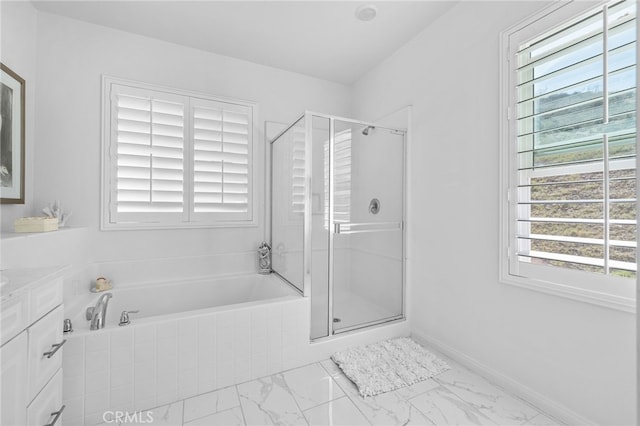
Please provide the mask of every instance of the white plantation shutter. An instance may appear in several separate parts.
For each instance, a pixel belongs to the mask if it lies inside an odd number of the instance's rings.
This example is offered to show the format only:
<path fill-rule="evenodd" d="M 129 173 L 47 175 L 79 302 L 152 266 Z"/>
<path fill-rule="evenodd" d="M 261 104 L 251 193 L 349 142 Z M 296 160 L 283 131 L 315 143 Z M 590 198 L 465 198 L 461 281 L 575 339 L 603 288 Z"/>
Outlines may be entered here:
<path fill-rule="evenodd" d="M 245 106 L 193 98 L 192 102 L 193 120 L 193 211 L 196 218 L 211 213 L 231 219 L 249 218 L 251 209 L 250 203 L 252 143 L 252 109 Z"/>
<path fill-rule="evenodd" d="M 253 195 L 252 190 L 253 170 L 253 125 L 254 105 L 240 102 L 229 102 L 197 96 L 177 90 L 162 88 L 105 78 L 104 84 L 105 102 L 104 182 L 103 203 L 106 207 L 103 214 L 103 229 L 131 229 L 161 227 L 240 226 L 253 224 Z"/>
<path fill-rule="evenodd" d="M 334 221 L 337 222 L 347 223 L 351 222 L 351 192 L 352 172 L 351 168 L 352 134 L 351 128 L 338 132 L 334 136 L 334 172 L 333 176 L 334 194 Z M 325 199 L 324 202 L 324 224 L 326 230 L 329 226 L 329 187 L 330 183 L 329 170 L 329 141 L 327 140 L 324 146 L 325 155 L 324 168 Z"/>
<path fill-rule="evenodd" d="M 169 218 L 174 221 L 182 221 L 184 210 L 184 167 L 185 145 L 185 106 L 186 98 L 178 96 L 123 86 L 114 86 L 112 93 L 112 148 L 111 153 L 115 158 L 115 172 L 113 176 L 115 190 L 112 194 L 111 212 L 114 219 L 121 222 L 138 221 L 156 221 Z"/>
<path fill-rule="evenodd" d="M 508 143 L 513 154 L 510 158 L 509 239 L 509 275 L 607 293 L 613 290 L 602 286 L 602 276 L 633 278 L 636 274 L 636 3 L 629 0 L 619 0 L 605 4 L 557 25 L 551 24 L 542 31 L 544 21 L 552 22 L 555 18 L 550 14 L 531 25 L 513 33 L 509 48 L 511 60 L 510 77 L 511 113 Z"/>
<path fill-rule="evenodd" d="M 293 141 L 292 144 L 292 174 L 291 172 L 292 180 L 291 186 L 292 190 L 291 209 L 292 213 L 304 214 L 305 190 L 305 129 L 296 126 L 291 129 Z"/>

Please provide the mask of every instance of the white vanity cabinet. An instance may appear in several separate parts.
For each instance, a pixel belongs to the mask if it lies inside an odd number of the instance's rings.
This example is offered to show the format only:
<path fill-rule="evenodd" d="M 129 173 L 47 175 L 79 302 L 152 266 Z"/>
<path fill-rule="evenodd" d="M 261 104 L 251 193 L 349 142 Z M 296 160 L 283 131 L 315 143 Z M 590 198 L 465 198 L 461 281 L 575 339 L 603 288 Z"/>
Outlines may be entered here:
<path fill-rule="evenodd" d="M 27 365 L 27 333 L 25 331 L 9 342 L 2 346 L 0 350 L 1 368 L 0 374 L 1 392 L 0 424 L 4 426 L 22 425 L 26 425 L 27 389 L 27 384 L 26 379 L 28 370 Z"/>
<path fill-rule="evenodd" d="M 63 282 L 62 277 L 63 268 L 47 268 L 45 269 L 7 271 L 3 273 L 10 283 L 3 286 L 0 309 L 1 333 L 0 358 L 1 362 L 0 377 L 1 394 L 0 426 L 36 426 L 51 425 L 55 420 L 55 426 L 62 425 L 62 356 L 64 341 L 62 330 L 64 311 L 62 303 Z"/>

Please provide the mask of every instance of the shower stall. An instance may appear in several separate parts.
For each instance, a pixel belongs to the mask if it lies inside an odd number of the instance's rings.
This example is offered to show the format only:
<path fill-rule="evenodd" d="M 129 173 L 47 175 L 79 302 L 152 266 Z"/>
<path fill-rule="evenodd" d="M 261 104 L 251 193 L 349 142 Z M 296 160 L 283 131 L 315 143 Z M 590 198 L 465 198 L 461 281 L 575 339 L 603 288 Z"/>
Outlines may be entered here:
<path fill-rule="evenodd" d="M 404 232 L 405 198 L 405 132 L 347 119 L 307 111 L 271 141 L 271 239 L 273 271 L 311 300 L 311 339 L 316 340 L 340 333 L 404 318 L 405 302 Z"/>

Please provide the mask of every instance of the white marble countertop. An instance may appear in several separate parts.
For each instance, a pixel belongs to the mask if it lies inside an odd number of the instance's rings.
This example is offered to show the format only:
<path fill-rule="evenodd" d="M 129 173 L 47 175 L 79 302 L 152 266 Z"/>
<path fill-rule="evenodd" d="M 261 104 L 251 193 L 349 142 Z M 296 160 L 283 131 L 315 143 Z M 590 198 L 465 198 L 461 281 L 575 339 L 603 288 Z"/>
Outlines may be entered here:
<path fill-rule="evenodd" d="M 0 301 L 3 302 L 17 296 L 23 294 L 28 291 L 31 285 L 60 274 L 70 267 L 65 265 L 63 266 L 58 266 L 38 268 L 10 269 L 0 271 Z"/>

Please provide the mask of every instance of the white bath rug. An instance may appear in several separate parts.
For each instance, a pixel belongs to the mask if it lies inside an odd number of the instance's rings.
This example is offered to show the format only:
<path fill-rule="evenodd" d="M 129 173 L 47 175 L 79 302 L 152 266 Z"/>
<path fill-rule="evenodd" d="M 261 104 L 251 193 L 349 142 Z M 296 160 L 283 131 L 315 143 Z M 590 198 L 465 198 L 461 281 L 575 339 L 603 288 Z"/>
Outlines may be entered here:
<path fill-rule="evenodd" d="M 449 369 L 448 364 L 426 349 L 409 338 L 397 338 L 334 353 L 331 358 L 342 370 L 347 377 L 356 384 L 361 396 L 373 396 L 401 388 L 425 380 Z"/>

